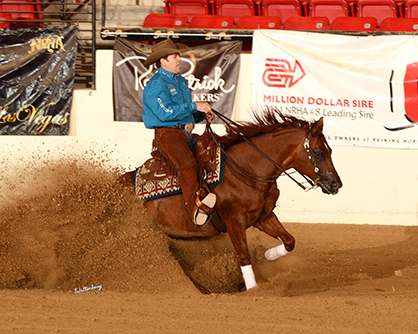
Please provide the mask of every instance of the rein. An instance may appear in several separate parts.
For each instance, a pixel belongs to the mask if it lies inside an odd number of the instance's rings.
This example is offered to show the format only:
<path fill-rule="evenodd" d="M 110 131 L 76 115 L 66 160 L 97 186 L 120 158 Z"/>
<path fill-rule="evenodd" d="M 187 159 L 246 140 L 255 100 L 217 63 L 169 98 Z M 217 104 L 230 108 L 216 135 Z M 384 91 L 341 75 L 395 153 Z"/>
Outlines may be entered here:
<path fill-rule="evenodd" d="M 229 166 L 235 173 L 248 180 L 254 182 L 266 182 L 275 183 L 277 178 L 281 175 L 265 176 L 255 175 L 246 171 L 236 163 L 222 147 L 218 141 L 209 123 L 208 124 L 208 128 L 212 138 L 215 142 L 218 147 L 220 147 L 222 154 L 224 154 L 227 164 L 229 161 Z M 312 187 L 308 188 L 298 181 L 275 162 L 241 133 L 237 132 L 232 128 L 235 133 L 236 133 L 245 141 L 285 175 L 289 178 L 305 191 L 308 191 L 317 187 L 317 180 L 313 182 L 308 178 L 296 169 L 295 169 L 308 183 Z M 316 165 L 315 160 L 310 150 L 309 139 L 305 139 L 304 147 L 307 152 L 308 156 L 310 160 L 314 165 L 314 170 L 317 174 L 319 170 Z M 236 125 L 239 125 L 224 115 L 213 109 L 211 110 L 228 126 L 231 124 Z"/>

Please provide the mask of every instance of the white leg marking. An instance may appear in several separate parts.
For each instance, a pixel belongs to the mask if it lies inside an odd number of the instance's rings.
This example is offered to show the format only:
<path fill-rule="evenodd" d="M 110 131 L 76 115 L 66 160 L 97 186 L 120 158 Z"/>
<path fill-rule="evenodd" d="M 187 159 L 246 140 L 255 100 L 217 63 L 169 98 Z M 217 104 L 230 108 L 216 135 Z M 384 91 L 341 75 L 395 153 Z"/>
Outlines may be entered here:
<path fill-rule="evenodd" d="M 284 244 L 281 244 L 281 245 L 268 249 L 265 253 L 265 257 L 268 261 L 272 261 L 276 260 L 281 257 L 287 255 L 289 252 L 285 249 Z"/>
<path fill-rule="evenodd" d="M 241 269 L 245 283 L 246 289 L 248 290 L 257 286 L 254 273 L 252 267 L 252 265 L 248 265 L 244 266 L 241 266 Z"/>

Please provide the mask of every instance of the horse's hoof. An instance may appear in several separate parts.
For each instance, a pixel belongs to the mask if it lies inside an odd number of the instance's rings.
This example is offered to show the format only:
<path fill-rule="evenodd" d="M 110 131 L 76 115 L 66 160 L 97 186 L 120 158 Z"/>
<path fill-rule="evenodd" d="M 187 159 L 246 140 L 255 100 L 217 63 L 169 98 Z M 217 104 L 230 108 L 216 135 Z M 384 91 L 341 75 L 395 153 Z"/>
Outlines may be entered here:
<path fill-rule="evenodd" d="M 267 249 L 264 246 L 260 245 L 256 247 L 253 254 L 253 258 L 257 261 L 263 261 L 265 260 L 265 256 L 264 255 Z"/>
<path fill-rule="evenodd" d="M 240 282 L 240 284 L 238 286 L 238 291 L 241 292 L 246 292 L 247 290 L 245 284 L 245 282 Z"/>

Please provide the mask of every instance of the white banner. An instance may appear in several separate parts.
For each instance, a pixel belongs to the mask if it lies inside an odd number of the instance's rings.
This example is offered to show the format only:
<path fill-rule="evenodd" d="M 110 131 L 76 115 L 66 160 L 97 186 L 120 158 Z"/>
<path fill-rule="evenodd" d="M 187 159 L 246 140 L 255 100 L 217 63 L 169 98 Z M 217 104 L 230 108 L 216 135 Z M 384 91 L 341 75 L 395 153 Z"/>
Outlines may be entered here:
<path fill-rule="evenodd" d="M 418 105 L 418 38 L 411 35 L 401 35 L 365 37 L 291 31 L 258 30 L 254 32 L 252 74 L 252 108 L 258 108 L 268 105 L 278 107 L 282 112 L 307 119 L 318 119 L 323 116 L 325 121 L 325 133 L 330 145 L 418 149 Z"/>

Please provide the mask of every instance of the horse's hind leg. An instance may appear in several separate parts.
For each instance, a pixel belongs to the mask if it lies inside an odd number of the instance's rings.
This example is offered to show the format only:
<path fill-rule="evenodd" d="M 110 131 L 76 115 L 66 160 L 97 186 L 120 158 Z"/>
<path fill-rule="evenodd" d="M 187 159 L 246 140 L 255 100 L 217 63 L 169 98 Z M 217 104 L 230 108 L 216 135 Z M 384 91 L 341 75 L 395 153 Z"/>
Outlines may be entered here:
<path fill-rule="evenodd" d="M 262 222 L 254 225 L 256 227 L 260 230 L 273 237 L 281 240 L 284 244 L 271 248 L 266 251 L 265 255 L 266 259 L 271 261 L 276 260 L 280 257 L 286 255 L 295 248 L 295 238 L 290 234 L 286 230 L 272 211 L 268 218 Z"/>

